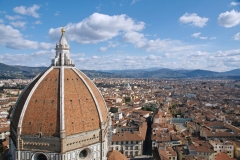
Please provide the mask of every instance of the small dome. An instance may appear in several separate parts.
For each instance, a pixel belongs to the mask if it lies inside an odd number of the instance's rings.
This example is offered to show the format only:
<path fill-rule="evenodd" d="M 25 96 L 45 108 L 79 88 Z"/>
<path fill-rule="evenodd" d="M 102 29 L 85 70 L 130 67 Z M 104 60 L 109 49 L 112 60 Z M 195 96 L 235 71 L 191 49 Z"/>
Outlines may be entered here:
<path fill-rule="evenodd" d="M 65 34 L 65 30 L 63 27 L 61 30 L 62 34 L 59 40 L 59 42 L 60 43 L 56 44 L 56 48 L 54 49 L 59 50 L 69 50 L 70 48 L 70 47 L 66 39 Z"/>
<path fill-rule="evenodd" d="M 64 46 L 69 44 L 68 43 L 63 33 L 59 41 L 59 45 L 60 44 Z"/>
<path fill-rule="evenodd" d="M 108 152 L 108 156 L 106 157 L 108 157 L 107 160 L 127 160 L 127 159 L 123 154 L 118 151 L 114 150 Z"/>

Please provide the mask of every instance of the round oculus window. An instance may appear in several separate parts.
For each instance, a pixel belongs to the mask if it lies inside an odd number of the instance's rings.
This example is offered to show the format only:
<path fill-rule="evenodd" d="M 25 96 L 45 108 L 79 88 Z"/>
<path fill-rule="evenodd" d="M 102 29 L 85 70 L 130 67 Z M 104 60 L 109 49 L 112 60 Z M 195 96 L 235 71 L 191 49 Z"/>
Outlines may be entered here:
<path fill-rule="evenodd" d="M 80 159 L 84 159 L 88 156 L 88 152 L 85 148 L 84 150 L 82 150 L 79 154 Z"/>
<path fill-rule="evenodd" d="M 42 154 L 40 154 L 37 156 L 37 160 L 47 160 L 47 159 L 46 155 Z"/>

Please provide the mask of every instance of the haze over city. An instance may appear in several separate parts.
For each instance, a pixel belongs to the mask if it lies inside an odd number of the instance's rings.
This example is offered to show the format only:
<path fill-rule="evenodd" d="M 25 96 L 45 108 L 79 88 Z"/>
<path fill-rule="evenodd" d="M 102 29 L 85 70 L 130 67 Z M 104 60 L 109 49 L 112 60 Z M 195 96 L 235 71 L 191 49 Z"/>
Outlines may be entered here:
<path fill-rule="evenodd" d="M 60 30 L 64 25 L 66 32 L 66 36 L 71 48 L 71 57 L 75 62 L 76 66 L 81 69 L 106 70 L 141 69 L 154 67 L 176 69 L 182 68 L 187 69 L 200 69 L 216 71 L 225 71 L 240 68 L 239 58 L 240 50 L 239 46 L 240 34 L 239 26 L 240 22 L 239 1 L 231 1 L 207 0 L 195 1 L 185 0 L 181 1 L 167 0 L 131 0 L 109 1 L 100 0 L 96 1 L 85 1 L 81 0 L 67 1 L 48 1 L 44 0 L 40 1 L 33 0 L 29 1 L 25 0 L 18 1 L 10 0 L 0 0 L 0 62 L 10 65 L 41 66 L 49 66 L 51 60 L 55 55 L 55 45 L 59 38 Z"/>

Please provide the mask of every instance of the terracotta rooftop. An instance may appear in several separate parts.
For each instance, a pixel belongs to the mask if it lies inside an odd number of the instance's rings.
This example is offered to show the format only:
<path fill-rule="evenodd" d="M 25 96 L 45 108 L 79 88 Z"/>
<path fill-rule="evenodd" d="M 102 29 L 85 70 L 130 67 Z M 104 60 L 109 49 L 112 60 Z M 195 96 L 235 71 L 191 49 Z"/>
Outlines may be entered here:
<path fill-rule="evenodd" d="M 159 155 L 161 158 L 161 159 L 165 160 L 169 160 L 170 155 L 171 157 L 174 156 L 175 156 L 176 158 L 177 154 L 173 149 L 172 147 L 166 147 L 166 149 L 164 150 L 159 150 Z"/>
<path fill-rule="evenodd" d="M 221 153 L 219 153 L 215 156 L 215 160 L 234 160 L 232 159 L 225 153 L 219 152 Z"/>
<path fill-rule="evenodd" d="M 143 138 L 138 134 L 136 132 L 132 133 L 128 132 L 122 132 L 124 133 L 119 133 L 112 135 L 112 140 L 113 142 L 120 141 L 142 141 L 146 139 L 144 138 Z"/>
<path fill-rule="evenodd" d="M 10 130 L 10 126 L 8 125 L 9 126 L 0 128 L 0 133 L 5 132 L 11 131 Z"/>

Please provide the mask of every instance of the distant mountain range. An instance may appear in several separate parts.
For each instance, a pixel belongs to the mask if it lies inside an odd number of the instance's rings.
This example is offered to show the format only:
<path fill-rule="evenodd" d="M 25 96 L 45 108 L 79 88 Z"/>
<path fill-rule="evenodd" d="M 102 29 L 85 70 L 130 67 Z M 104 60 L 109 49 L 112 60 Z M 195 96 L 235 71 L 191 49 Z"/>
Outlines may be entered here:
<path fill-rule="evenodd" d="M 196 69 L 198 70 L 184 70 L 186 69 L 175 70 L 164 68 L 150 68 L 148 69 L 124 70 L 107 70 L 103 71 L 89 70 L 82 70 L 85 74 L 91 78 L 213 78 L 234 79 L 240 79 L 240 69 L 237 69 L 225 72 L 218 72 Z M 1 63 L 0 64 L 0 79 L 4 79 L 25 78 L 32 78 L 47 68 L 48 67 L 33 67 L 21 66 L 15 65 L 17 66 L 8 65 Z"/>

